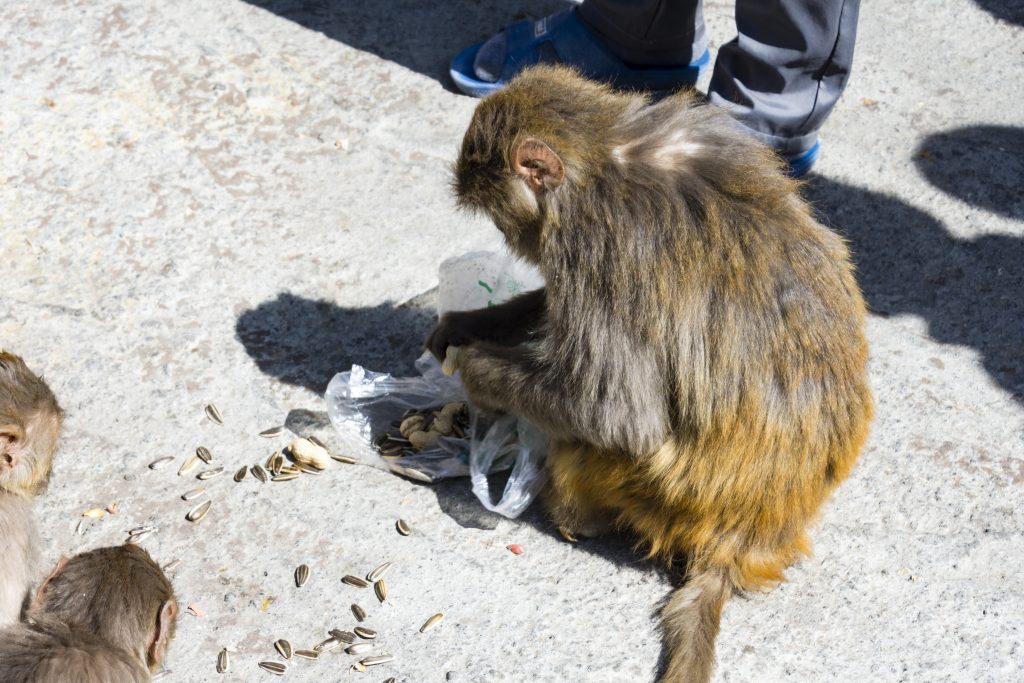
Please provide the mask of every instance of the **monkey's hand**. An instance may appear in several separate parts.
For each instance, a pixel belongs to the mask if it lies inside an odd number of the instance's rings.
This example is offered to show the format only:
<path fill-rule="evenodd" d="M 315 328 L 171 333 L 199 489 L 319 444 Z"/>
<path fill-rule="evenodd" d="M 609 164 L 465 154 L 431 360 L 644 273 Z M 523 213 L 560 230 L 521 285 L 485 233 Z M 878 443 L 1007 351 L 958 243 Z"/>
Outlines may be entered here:
<path fill-rule="evenodd" d="M 449 346 L 461 347 L 470 343 L 474 338 L 472 331 L 472 325 L 468 324 L 465 312 L 448 312 L 443 315 L 435 327 L 428 336 L 424 346 L 441 362 L 445 361 L 446 352 Z"/>

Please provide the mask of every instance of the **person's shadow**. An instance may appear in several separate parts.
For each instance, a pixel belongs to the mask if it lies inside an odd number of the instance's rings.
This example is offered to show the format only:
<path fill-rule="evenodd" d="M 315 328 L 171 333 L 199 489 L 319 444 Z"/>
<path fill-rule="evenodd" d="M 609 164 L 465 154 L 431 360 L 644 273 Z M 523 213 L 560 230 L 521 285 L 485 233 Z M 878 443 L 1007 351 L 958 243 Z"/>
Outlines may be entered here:
<path fill-rule="evenodd" d="M 1024 236 L 992 234 L 971 238 L 957 237 L 932 215 L 893 197 L 850 186 L 820 177 L 813 177 L 805 192 L 827 223 L 850 240 L 859 279 L 872 312 L 881 316 L 911 313 L 927 321 L 930 335 L 939 342 L 971 346 L 980 352 L 984 366 L 995 381 L 1019 400 L 1024 399 Z M 1019 153 L 1024 147 L 1024 129 L 992 127 L 972 127 L 934 135 L 924 142 L 914 158 L 924 176 L 934 185 L 952 195 L 997 214 L 1024 219 L 1024 202 L 1020 189 L 1024 184 L 1024 164 Z"/>
<path fill-rule="evenodd" d="M 1024 25 L 1024 0 L 975 0 L 976 4 L 996 17 L 1009 23 L 1013 23 L 1019 25 Z"/>
<path fill-rule="evenodd" d="M 569 7 L 570 3 L 563 0 L 523 0 L 512 4 L 495 0 L 485 0 L 481 2 L 417 2 L 412 0 L 371 2 L 353 2 L 345 0 L 244 0 L 250 4 L 275 14 L 354 48 L 375 54 L 380 57 L 437 80 L 448 89 L 453 89 L 448 74 L 448 67 L 453 57 L 465 47 L 488 38 L 513 21 L 529 16 L 540 18 Z"/>

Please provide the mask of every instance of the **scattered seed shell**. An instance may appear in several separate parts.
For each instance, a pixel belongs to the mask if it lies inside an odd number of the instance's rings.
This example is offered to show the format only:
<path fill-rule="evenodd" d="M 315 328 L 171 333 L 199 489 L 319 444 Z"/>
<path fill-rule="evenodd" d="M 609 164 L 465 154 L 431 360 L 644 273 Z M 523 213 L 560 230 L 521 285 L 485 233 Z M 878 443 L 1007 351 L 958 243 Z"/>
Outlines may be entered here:
<path fill-rule="evenodd" d="M 359 662 L 355 662 L 352 666 L 352 670 L 362 673 L 367 671 L 365 666 Z"/>
<path fill-rule="evenodd" d="M 366 612 L 362 607 L 357 604 L 351 604 L 351 610 L 357 621 L 362 622 L 366 619 Z"/>
<path fill-rule="evenodd" d="M 260 465 L 258 464 L 251 467 L 250 470 L 254 477 L 260 481 L 260 482 L 265 483 L 268 481 L 268 476 L 267 471 Z"/>
<path fill-rule="evenodd" d="M 155 529 L 132 535 L 127 539 L 126 543 L 136 545 L 140 543 L 153 533 Z"/>
<path fill-rule="evenodd" d="M 208 480 L 221 475 L 225 471 L 223 467 L 217 467 L 209 470 L 205 470 L 197 475 L 198 479 L 203 481 Z"/>
<path fill-rule="evenodd" d="M 437 613 L 428 618 L 420 628 L 418 632 L 423 633 L 429 630 L 438 624 L 444 617 L 443 613 Z"/>
<path fill-rule="evenodd" d="M 206 516 L 212 504 L 212 501 L 208 499 L 195 507 L 186 514 L 186 519 L 191 522 L 199 522 Z"/>
<path fill-rule="evenodd" d="M 166 456 L 158 459 L 150 463 L 148 467 L 152 470 L 157 470 L 162 468 L 173 462 L 174 458 L 170 456 Z"/>
<path fill-rule="evenodd" d="M 235 474 L 233 478 L 235 482 L 239 482 L 243 481 L 246 477 L 248 473 L 248 466 L 242 466 Z"/>
<path fill-rule="evenodd" d="M 181 497 L 184 501 L 189 501 L 196 498 L 205 493 L 205 488 L 195 488 L 184 493 Z"/>
<path fill-rule="evenodd" d="M 165 573 L 169 573 L 173 571 L 182 564 L 182 560 L 178 559 L 175 559 L 162 567 L 162 569 Z"/>
<path fill-rule="evenodd" d="M 128 532 L 129 536 L 133 536 L 140 535 L 153 532 L 157 530 L 157 527 L 153 526 L 145 525 L 143 526 L 139 526 L 132 529 Z"/>
<path fill-rule="evenodd" d="M 310 575 L 310 570 L 307 564 L 303 564 L 298 566 L 295 572 L 295 582 L 297 587 L 302 587 L 307 581 Z"/>
<path fill-rule="evenodd" d="M 283 473 L 272 477 L 271 481 L 276 482 L 281 482 L 296 479 L 300 474 L 293 472 Z"/>
<path fill-rule="evenodd" d="M 229 654 L 226 648 L 219 653 L 217 663 L 217 673 L 224 673 L 228 671 L 230 666 Z"/>
<path fill-rule="evenodd" d="M 351 575 L 345 575 L 341 580 L 342 582 L 355 587 L 361 588 L 365 588 L 369 586 L 369 583 L 359 577 Z"/>
<path fill-rule="evenodd" d="M 268 468 L 274 476 L 280 475 L 285 463 L 284 458 L 279 452 L 274 454 L 270 463 L 270 467 Z"/>
<path fill-rule="evenodd" d="M 259 436 L 266 438 L 274 438 L 281 435 L 283 433 L 285 428 L 282 426 L 276 426 L 265 430 L 259 433 Z"/>
<path fill-rule="evenodd" d="M 315 475 L 319 475 L 322 471 L 313 466 L 303 463 L 298 463 L 296 466 L 299 472 L 309 474 Z"/>
<path fill-rule="evenodd" d="M 274 642 L 274 647 L 283 658 L 287 659 L 291 659 L 293 651 L 290 642 L 284 639 L 280 639 Z"/>
<path fill-rule="evenodd" d="M 92 508 L 85 511 L 82 516 L 92 519 L 98 519 L 106 515 L 106 510 L 102 508 Z"/>
<path fill-rule="evenodd" d="M 340 640 L 332 636 L 316 645 L 313 649 L 321 653 L 330 651 L 340 646 L 341 642 Z"/>
<path fill-rule="evenodd" d="M 373 649 L 374 645 L 370 643 L 357 643 L 347 647 L 345 650 L 346 653 L 352 655 L 356 655 L 365 653 Z"/>
<path fill-rule="evenodd" d="M 274 464 L 280 453 L 279 451 L 274 451 L 266 460 L 263 466 L 269 471 L 273 471 Z"/>
<path fill-rule="evenodd" d="M 205 408 L 206 415 L 210 420 L 219 425 L 223 425 L 223 419 L 221 414 L 218 408 L 213 404 L 208 404 Z"/>
<path fill-rule="evenodd" d="M 387 572 L 393 564 L 391 560 L 380 565 L 367 574 L 366 579 L 371 582 L 381 579 Z"/>
<path fill-rule="evenodd" d="M 398 519 L 396 523 L 396 529 L 400 535 L 405 536 L 410 535 L 411 531 L 411 527 L 402 519 Z"/>
<path fill-rule="evenodd" d="M 287 666 L 283 663 L 271 661 L 263 661 L 258 664 L 259 667 L 271 673 L 278 675 L 283 675 L 287 669 Z"/>
<path fill-rule="evenodd" d="M 378 579 L 374 584 L 374 591 L 380 603 L 384 603 L 387 598 L 387 588 L 385 583 L 383 579 Z"/>
<path fill-rule="evenodd" d="M 209 449 L 203 446 L 199 446 L 196 450 L 196 455 L 204 462 L 208 464 L 212 462 L 213 458 L 212 454 Z"/>
<path fill-rule="evenodd" d="M 303 649 L 299 649 L 294 651 L 294 656 L 305 659 L 311 660 L 315 660 L 319 658 L 320 653 L 315 650 Z"/>
<path fill-rule="evenodd" d="M 310 442 L 319 447 L 327 450 L 326 446 L 320 439 L 315 436 L 311 435 L 306 437 Z"/>
<path fill-rule="evenodd" d="M 356 459 L 349 456 L 341 455 L 331 455 L 331 458 L 336 461 L 345 464 L 356 464 Z"/>
<path fill-rule="evenodd" d="M 355 641 L 356 635 L 349 631 L 343 631 L 338 629 L 334 629 L 329 632 L 333 638 L 339 641 L 340 643 L 351 644 Z"/>
<path fill-rule="evenodd" d="M 356 626 L 353 630 L 356 635 L 366 640 L 371 640 L 377 637 L 377 633 L 375 630 L 371 629 L 361 626 Z"/>
<path fill-rule="evenodd" d="M 378 655 L 365 658 L 359 661 L 361 664 L 367 667 L 387 663 L 393 661 L 393 655 L 385 653 L 385 654 Z"/>
<path fill-rule="evenodd" d="M 201 617 L 205 616 L 205 611 L 196 603 L 190 603 L 187 607 L 187 611 L 196 617 Z"/>
<path fill-rule="evenodd" d="M 186 459 L 184 463 L 181 466 L 178 471 L 179 476 L 186 474 L 196 467 L 200 461 L 198 456 L 193 455 Z"/>
<path fill-rule="evenodd" d="M 383 682 L 385 683 L 397 683 L 397 679 L 394 677 L 390 677 Z"/>

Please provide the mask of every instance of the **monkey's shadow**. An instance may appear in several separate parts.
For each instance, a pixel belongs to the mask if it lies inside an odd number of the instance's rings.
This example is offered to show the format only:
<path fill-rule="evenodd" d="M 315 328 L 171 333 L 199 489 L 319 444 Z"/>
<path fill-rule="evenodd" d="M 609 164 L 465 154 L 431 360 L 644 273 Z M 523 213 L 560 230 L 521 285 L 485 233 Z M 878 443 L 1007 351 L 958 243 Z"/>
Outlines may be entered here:
<path fill-rule="evenodd" d="M 466 46 L 485 40 L 513 21 L 528 16 L 540 18 L 571 6 L 566 0 L 525 0 L 512 4 L 496 0 L 449 2 L 418 2 L 386 0 L 379 2 L 353 2 L 346 0 L 321 0 L 317 2 L 302 0 L 244 0 L 248 3 L 357 49 L 368 52 L 439 81 L 445 88 L 455 91 L 447 72 L 452 58 Z"/>

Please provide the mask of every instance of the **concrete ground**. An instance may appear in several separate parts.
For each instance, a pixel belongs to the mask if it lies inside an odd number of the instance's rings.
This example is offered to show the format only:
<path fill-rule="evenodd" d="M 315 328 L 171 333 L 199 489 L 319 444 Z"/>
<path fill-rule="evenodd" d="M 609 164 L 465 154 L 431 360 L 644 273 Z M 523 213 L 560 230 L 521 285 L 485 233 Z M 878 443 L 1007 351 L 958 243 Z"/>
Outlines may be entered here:
<path fill-rule="evenodd" d="M 182 605 L 197 604 L 204 616 L 181 615 L 165 681 L 265 680 L 256 662 L 277 659 L 270 644 L 279 637 L 305 648 L 354 622 L 348 606 L 358 600 L 394 661 L 360 675 L 349 670 L 350 656 L 333 652 L 317 662 L 294 660 L 285 678 L 296 681 L 549 681 L 651 681 L 661 652 L 654 607 L 669 592 L 669 578 L 631 553 L 628 538 L 569 545 L 553 534 L 536 508 L 515 522 L 486 514 L 463 479 L 423 486 L 370 467 L 337 465 L 320 476 L 273 484 L 211 479 L 212 511 L 199 525 L 188 524 L 180 494 L 197 482 L 175 474 L 177 464 L 202 443 L 228 471 L 263 459 L 288 439 L 262 440 L 257 431 L 281 423 L 332 442 L 320 394 L 333 374 L 355 363 L 406 374 L 432 319 L 432 292 L 441 259 L 497 242 L 493 228 L 452 208 L 447 171 L 476 102 L 453 92 L 445 74 L 448 57 L 524 12 L 539 16 L 563 6 L 558 2 L 449 2 L 44 0 L 0 3 L 0 247 L 3 255 L 0 345 L 23 355 L 50 382 L 69 415 L 52 486 L 37 504 L 47 558 L 124 540 L 126 530 L 143 523 L 160 526 L 143 544 L 161 563 L 182 559 L 172 578 Z M 1018 0 L 877 1 L 864 3 L 854 77 L 824 132 L 825 153 L 806 191 L 827 222 L 850 238 L 870 305 L 871 373 L 879 412 L 861 463 L 827 507 L 814 532 L 815 554 L 789 571 L 791 582 L 770 593 L 735 599 L 725 609 L 715 681 L 1024 681 L 1024 134 L 1024 5 Z M 393 559 L 387 604 L 338 580 Z M 716 45 L 732 36 L 731 2 L 707 1 L 708 27 Z M 76 530 L 82 511 L 114 501 L 120 511 Z M 215 674 L 216 653 L 225 646 L 234 654 L 230 673 Z M 313 569 L 309 584 L 296 590 L 291 573 L 302 562 Z M 441 626 L 421 636 L 418 626 L 437 610 L 447 614 Z M 224 427 L 204 419 L 207 402 L 220 406 Z M 152 472 L 147 462 L 174 455 L 176 466 Z M 400 516 L 415 528 L 407 538 L 393 531 Z M 513 541 L 526 547 L 519 557 L 504 548 Z"/>

